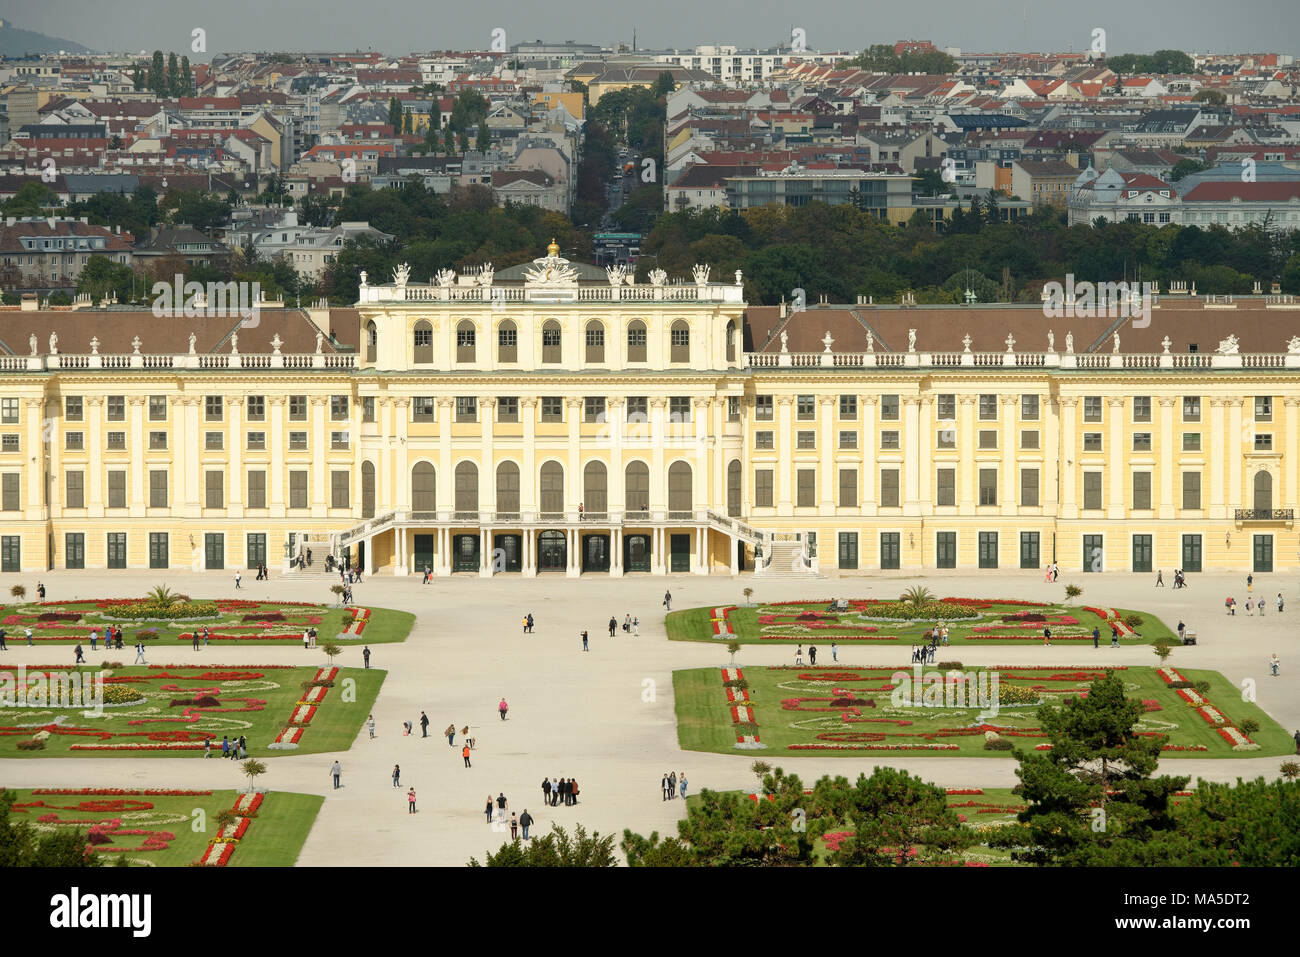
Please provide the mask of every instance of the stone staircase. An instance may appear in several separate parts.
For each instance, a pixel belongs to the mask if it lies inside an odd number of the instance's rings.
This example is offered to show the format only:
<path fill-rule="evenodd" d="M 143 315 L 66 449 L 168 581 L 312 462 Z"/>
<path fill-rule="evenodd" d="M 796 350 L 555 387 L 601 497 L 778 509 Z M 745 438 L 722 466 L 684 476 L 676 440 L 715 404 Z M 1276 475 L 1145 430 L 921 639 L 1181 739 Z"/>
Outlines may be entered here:
<path fill-rule="evenodd" d="M 756 569 L 753 577 L 769 580 L 799 580 L 820 579 L 826 577 L 819 572 L 817 558 L 809 559 L 803 556 L 804 543 L 800 541 L 773 541 L 766 544 L 765 550 L 767 561 Z"/>

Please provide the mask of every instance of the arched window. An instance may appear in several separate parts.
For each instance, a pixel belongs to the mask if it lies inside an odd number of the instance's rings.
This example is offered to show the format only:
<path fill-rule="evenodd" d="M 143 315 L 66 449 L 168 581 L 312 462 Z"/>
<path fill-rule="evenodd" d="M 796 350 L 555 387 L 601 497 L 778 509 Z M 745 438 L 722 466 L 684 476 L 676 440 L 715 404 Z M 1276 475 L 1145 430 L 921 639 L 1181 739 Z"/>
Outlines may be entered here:
<path fill-rule="evenodd" d="M 454 475 L 455 489 L 455 512 L 472 512 L 478 510 L 478 467 L 471 461 L 462 461 L 456 466 Z"/>
<path fill-rule="evenodd" d="M 627 326 L 627 362 L 647 362 L 647 332 L 645 323 L 640 320 L 632 320 Z"/>
<path fill-rule="evenodd" d="M 362 500 L 362 518 L 369 519 L 375 517 L 376 504 L 375 500 L 376 492 L 376 475 L 374 463 L 368 461 L 364 461 L 361 468 Z"/>
<path fill-rule="evenodd" d="M 587 323 L 585 331 L 585 361 L 589 364 L 599 364 L 605 362 L 605 334 L 603 324 L 597 320 L 592 320 Z"/>
<path fill-rule="evenodd" d="M 559 513 L 564 511 L 564 480 L 563 467 L 558 463 L 551 460 L 542 465 L 540 472 L 540 511 L 546 513 Z"/>
<path fill-rule="evenodd" d="M 625 510 L 632 512 L 649 510 L 649 468 L 644 462 L 632 462 L 625 468 Z"/>
<path fill-rule="evenodd" d="M 742 466 L 739 459 L 730 461 L 727 471 L 727 513 L 729 517 L 739 517 L 741 513 L 741 496 L 742 490 L 741 486 Z"/>
<path fill-rule="evenodd" d="M 728 363 L 734 363 L 736 360 L 736 326 L 734 320 L 730 320 L 727 324 L 725 332 L 725 358 Z"/>
<path fill-rule="evenodd" d="M 554 320 L 547 320 L 542 327 L 542 363 L 547 364 L 559 364 L 562 360 L 562 328 L 559 322 Z"/>
<path fill-rule="evenodd" d="M 416 512 L 431 512 L 436 511 L 436 473 L 433 465 L 427 462 L 419 462 L 412 469 L 412 510 Z"/>
<path fill-rule="evenodd" d="M 378 338 L 377 327 L 373 320 L 367 322 L 366 329 L 366 352 L 365 357 L 366 361 L 372 363 L 377 361 L 377 346 Z"/>
<path fill-rule="evenodd" d="M 583 480 L 583 494 L 582 503 L 585 510 L 589 512 L 602 513 L 608 511 L 607 490 L 607 473 L 606 466 L 601 461 L 592 461 L 585 466 Z"/>
<path fill-rule="evenodd" d="M 684 320 L 677 320 L 670 326 L 670 361 L 674 363 L 685 363 L 690 361 L 690 335 L 689 324 Z"/>
<path fill-rule="evenodd" d="M 518 361 L 518 333 L 515 321 L 507 319 L 499 324 L 497 333 L 498 343 L 498 363 L 513 363 Z"/>
<path fill-rule="evenodd" d="M 476 333 L 474 325 L 470 320 L 462 320 L 457 326 L 456 334 L 457 340 L 457 346 L 456 359 L 457 363 L 472 363 L 476 361 Z"/>
<path fill-rule="evenodd" d="M 520 508 L 520 469 L 514 462 L 507 461 L 500 464 L 497 469 L 496 476 L 496 509 L 498 513 L 505 512 L 518 512 Z"/>
<path fill-rule="evenodd" d="M 433 333 L 432 326 L 428 321 L 420 320 L 415 325 L 413 331 L 414 363 L 433 363 Z"/>
<path fill-rule="evenodd" d="M 668 473 L 668 511 L 691 511 L 693 507 L 693 496 L 692 473 L 690 465 L 684 461 L 676 461 L 670 467 Z"/>
<path fill-rule="evenodd" d="M 1258 511 L 1271 511 L 1273 507 L 1272 502 L 1272 489 L 1273 483 L 1271 473 L 1261 470 L 1254 476 L 1254 509 Z"/>

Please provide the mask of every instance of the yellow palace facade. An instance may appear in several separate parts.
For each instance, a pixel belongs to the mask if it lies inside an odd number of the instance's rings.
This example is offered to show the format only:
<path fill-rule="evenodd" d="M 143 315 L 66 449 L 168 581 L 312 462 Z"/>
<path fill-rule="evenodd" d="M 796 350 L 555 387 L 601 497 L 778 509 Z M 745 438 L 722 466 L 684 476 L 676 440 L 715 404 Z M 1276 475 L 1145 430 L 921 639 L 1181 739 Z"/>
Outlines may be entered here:
<path fill-rule="evenodd" d="M 1294 528 L 1300 454 L 1300 314 L 1285 296 L 1223 301 L 1166 295 L 1143 328 L 1126 319 L 1047 320 L 1039 306 L 751 308 L 739 275 L 712 280 L 704 266 L 681 282 L 655 271 L 645 283 L 566 262 L 555 247 L 528 267 L 438 274 L 430 284 L 363 281 L 356 310 L 263 310 L 258 319 L 166 319 L 115 309 L 0 311 L 0 571 L 30 572 L 53 568 L 282 568 L 298 553 L 346 555 L 374 573 L 601 575 L 740 572 L 849 575 L 891 570 L 1038 568 L 1055 559 L 1064 571 L 1282 570 L 1300 567 L 1300 533 Z"/>

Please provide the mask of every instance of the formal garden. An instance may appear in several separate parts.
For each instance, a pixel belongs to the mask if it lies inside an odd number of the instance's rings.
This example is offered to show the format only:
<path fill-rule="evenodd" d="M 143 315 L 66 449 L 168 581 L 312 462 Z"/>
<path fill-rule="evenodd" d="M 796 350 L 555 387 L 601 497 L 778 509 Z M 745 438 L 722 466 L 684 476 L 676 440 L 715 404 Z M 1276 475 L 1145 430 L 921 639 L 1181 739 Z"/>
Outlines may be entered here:
<path fill-rule="evenodd" d="M 9 824 L 30 827 L 36 841 L 55 835 L 84 835 L 85 849 L 102 865 L 155 866 L 293 866 L 324 799 L 317 795 L 273 791 L 93 788 L 69 789 L 0 789 L 0 815 L 9 801 Z M 231 765 L 231 780 L 238 778 L 242 768 Z"/>
<path fill-rule="evenodd" d="M 936 598 L 923 588 L 912 588 L 897 599 L 830 599 L 740 604 L 687 609 L 670 613 L 665 621 L 669 639 L 764 644 L 853 644 L 868 643 L 917 645 L 928 641 L 936 628 L 947 627 L 949 645 L 1008 645 L 1044 643 L 1044 628 L 1050 629 L 1052 644 L 1090 645 L 1096 628 L 1103 643 L 1110 645 L 1113 625 L 1122 645 L 1140 644 L 1174 639 L 1171 630 L 1155 616 L 1134 610 L 1084 604 L 1066 604 L 1025 600 L 954 597 Z"/>
<path fill-rule="evenodd" d="M 330 640 L 352 643 L 378 644 L 405 640 L 413 624 L 414 614 L 390 609 L 280 601 L 261 601 L 237 599 L 193 599 L 160 586 L 141 598 L 110 598 L 26 603 L 24 586 L 13 586 L 10 603 L 0 607 L 0 623 L 12 645 L 27 643 L 26 631 L 30 629 L 34 645 L 82 645 L 87 652 L 92 631 L 102 640 L 107 626 L 122 627 L 124 645 L 189 645 L 198 630 L 210 645 L 250 644 L 263 645 L 301 645 L 304 630 L 315 629 L 319 641 Z"/>
<path fill-rule="evenodd" d="M 862 668 L 845 665 L 703 668 L 673 672 L 679 744 L 685 749 L 726 753 L 765 751 L 790 755 L 851 755 L 892 752 L 909 756 L 1009 757 L 1016 750 L 1050 750 L 1039 716 L 1039 707 L 1086 695 L 1090 683 L 1110 672 L 1121 678 L 1127 697 L 1141 702 L 1143 713 L 1134 733 L 1160 741 L 1163 755 L 1227 758 L 1292 754 L 1296 748 L 1289 734 L 1218 672 L 1172 667 L 1047 667 L 1003 666 L 963 669 L 960 662 L 939 660 L 936 666 L 905 665 L 895 668 Z"/>
<path fill-rule="evenodd" d="M 0 757 L 25 757 L 204 756 L 206 740 L 212 742 L 213 759 L 221 759 L 221 740 L 245 737 L 249 756 L 258 757 L 292 752 L 315 753 L 348 750 L 370 712 L 386 673 L 376 669 L 275 665 L 159 665 L 123 667 L 120 661 L 105 661 L 100 667 L 0 666 L 0 691 L 4 723 L 0 727 Z M 318 648 L 311 656 L 326 659 Z"/>

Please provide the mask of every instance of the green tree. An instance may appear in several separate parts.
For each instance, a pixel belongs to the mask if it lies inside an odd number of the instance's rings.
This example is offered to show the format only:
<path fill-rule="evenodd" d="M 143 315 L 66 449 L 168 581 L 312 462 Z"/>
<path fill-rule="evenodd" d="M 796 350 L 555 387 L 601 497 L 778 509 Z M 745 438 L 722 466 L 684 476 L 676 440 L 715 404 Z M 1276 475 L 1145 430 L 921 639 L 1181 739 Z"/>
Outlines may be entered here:
<path fill-rule="evenodd" d="M 1237 780 L 1236 785 L 1199 780 L 1192 796 L 1174 809 L 1174 820 L 1182 841 L 1180 848 L 1184 857 L 1174 863 L 1193 866 L 1220 867 L 1300 867 L 1300 832 L 1294 825 L 1300 818 L 1300 782 L 1293 780 L 1269 782 L 1260 777 L 1250 781 Z"/>
<path fill-rule="evenodd" d="M 17 798 L 16 792 L 0 790 L 0 868 L 25 867 L 98 867 L 102 862 L 89 851 L 86 832 L 79 829 L 59 828 L 49 831 L 38 831 L 29 822 L 11 822 L 11 808 Z"/>
<path fill-rule="evenodd" d="M 175 52 L 171 52 L 168 57 L 166 71 L 166 83 L 167 93 L 170 97 L 175 98 L 181 96 L 181 81 L 178 58 Z"/>
<path fill-rule="evenodd" d="M 962 825 L 957 813 L 948 807 L 945 789 L 910 776 L 908 772 L 886 767 L 877 767 L 869 778 L 861 774 L 848 796 L 848 817 L 854 824 L 854 832 L 829 859 L 831 863 L 843 866 L 902 866 L 912 863 L 947 863 L 953 861 L 958 853 L 978 841 L 975 833 Z"/>
<path fill-rule="evenodd" d="M 77 292 L 89 294 L 96 302 L 115 294 L 120 302 L 129 302 L 134 275 L 130 267 L 124 264 L 114 262 L 105 255 L 91 255 L 77 278 Z"/>
<path fill-rule="evenodd" d="M 152 57 L 148 73 L 148 88 L 157 96 L 164 99 L 167 95 L 166 74 L 164 56 L 161 50 L 155 50 Z"/>
<path fill-rule="evenodd" d="M 399 100 L 395 96 L 390 98 L 388 109 L 388 124 L 393 127 L 395 133 L 401 134 L 402 128 L 402 117 L 403 111 Z"/>
<path fill-rule="evenodd" d="M 1192 102 L 1204 102 L 1213 105 L 1224 105 L 1226 102 L 1226 96 L 1222 91 L 1208 88 L 1201 88 L 1192 97 Z"/>
<path fill-rule="evenodd" d="M 180 75 L 181 95 L 188 96 L 193 96 L 196 92 L 193 74 L 190 62 L 187 55 L 181 57 Z"/>
<path fill-rule="evenodd" d="M 581 824 L 576 824 L 571 835 L 556 822 L 550 833 L 532 838 L 527 842 L 506 842 L 495 852 L 488 852 L 482 865 L 475 857 L 470 859 L 468 867 L 611 867 L 617 863 L 613 853 L 614 839 L 612 835 L 601 836 L 598 832 L 588 833 Z"/>
<path fill-rule="evenodd" d="M 263 762 L 251 758 L 242 762 L 241 767 L 241 772 L 249 781 L 249 793 L 253 792 L 256 778 L 266 773 L 267 769 L 267 765 Z"/>
<path fill-rule="evenodd" d="M 475 148 L 481 152 L 486 152 L 491 147 L 491 135 L 486 121 L 480 121 L 477 128 L 476 141 Z"/>

